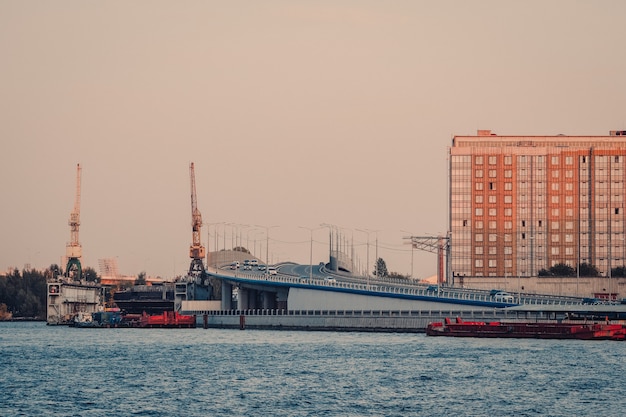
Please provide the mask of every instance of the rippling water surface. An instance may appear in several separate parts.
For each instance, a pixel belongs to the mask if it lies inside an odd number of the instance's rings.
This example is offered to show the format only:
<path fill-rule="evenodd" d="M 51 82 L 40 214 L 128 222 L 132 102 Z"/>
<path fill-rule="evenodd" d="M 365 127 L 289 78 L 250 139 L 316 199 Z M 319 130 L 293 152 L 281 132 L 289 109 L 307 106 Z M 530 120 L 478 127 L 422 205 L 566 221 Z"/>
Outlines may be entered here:
<path fill-rule="evenodd" d="M 422 334 L 398 334 L 192 329 L 81 329 L 47 326 L 43 323 L 0 323 L 0 416 L 411 416 L 505 416 L 623 416 L 626 412 L 626 342 L 582 341 L 430 338 Z"/>

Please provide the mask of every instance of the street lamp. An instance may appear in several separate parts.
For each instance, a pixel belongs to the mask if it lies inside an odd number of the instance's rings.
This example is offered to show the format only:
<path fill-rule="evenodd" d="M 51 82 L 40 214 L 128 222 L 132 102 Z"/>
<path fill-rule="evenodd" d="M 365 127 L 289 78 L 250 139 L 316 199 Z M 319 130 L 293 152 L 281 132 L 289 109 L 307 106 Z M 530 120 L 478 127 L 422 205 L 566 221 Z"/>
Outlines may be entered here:
<path fill-rule="evenodd" d="M 310 231 L 310 264 L 309 279 L 311 282 L 312 278 L 312 257 L 313 237 L 313 232 L 314 230 L 318 230 L 324 227 L 311 228 L 303 226 L 297 226 L 300 228 L 305 229 Z"/>
<path fill-rule="evenodd" d="M 369 239 L 370 233 L 376 232 L 376 256 L 378 256 L 378 241 L 377 230 L 359 229 L 354 229 L 365 233 L 367 236 L 367 245 L 366 268 L 367 288 L 369 289 L 370 282 L 369 263 L 369 244 L 370 240 Z M 375 276 L 378 277 L 378 257 L 376 261 L 375 272 Z"/>
<path fill-rule="evenodd" d="M 267 268 L 268 270 L 269 262 L 269 229 L 275 228 L 279 226 L 277 225 L 271 226 L 253 225 L 256 227 L 264 228 L 266 232 L 266 262 L 265 275 L 269 274 L 268 273 Z"/>
<path fill-rule="evenodd" d="M 410 273 L 411 279 L 413 279 L 413 275 L 414 255 L 414 250 L 413 237 L 413 233 L 405 231 L 406 230 L 401 230 L 401 232 L 408 233 L 409 233 L 410 237 L 407 239 L 410 239 L 411 249 L 411 275 Z"/>

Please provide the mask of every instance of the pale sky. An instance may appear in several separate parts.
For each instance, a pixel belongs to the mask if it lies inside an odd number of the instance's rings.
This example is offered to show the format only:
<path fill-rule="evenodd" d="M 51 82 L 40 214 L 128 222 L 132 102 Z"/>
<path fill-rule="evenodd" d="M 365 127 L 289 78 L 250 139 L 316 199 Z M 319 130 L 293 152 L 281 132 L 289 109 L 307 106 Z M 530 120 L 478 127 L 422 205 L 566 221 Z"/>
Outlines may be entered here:
<path fill-rule="evenodd" d="M 188 270 L 191 233 L 189 162 L 195 162 L 198 206 L 206 223 L 274 226 L 270 231 L 270 260 L 309 263 L 310 230 L 324 223 L 340 227 L 348 240 L 354 239 L 362 264 L 366 260 L 365 229 L 378 231 L 378 252 L 392 272 L 410 273 L 411 253 L 402 236 L 444 234 L 448 226 L 447 151 L 453 135 L 472 135 L 482 128 L 504 135 L 607 135 L 609 130 L 626 129 L 626 1 L 350 1 L 152 1 L 114 2 L 0 0 L 0 266 L 0 271 L 29 264 L 39 269 L 60 262 L 71 233 L 67 222 L 74 203 L 76 164 L 82 165 L 81 227 L 82 265 L 98 269 L 98 258 L 118 258 L 120 273 L 170 277 Z M 418 278 L 436 274 L 436 255 L 415 252 L 413 273 Z M 313 262 L 328 261 L 328 229 L 314 230 Z M 262 228 L 239 228 L 246 247 L 266 238 Z M 370 265 L 374 264 L 376 233 L 370 233 Z M 206 246 L 207 230 L 204 226 L 201 239 Z"/>

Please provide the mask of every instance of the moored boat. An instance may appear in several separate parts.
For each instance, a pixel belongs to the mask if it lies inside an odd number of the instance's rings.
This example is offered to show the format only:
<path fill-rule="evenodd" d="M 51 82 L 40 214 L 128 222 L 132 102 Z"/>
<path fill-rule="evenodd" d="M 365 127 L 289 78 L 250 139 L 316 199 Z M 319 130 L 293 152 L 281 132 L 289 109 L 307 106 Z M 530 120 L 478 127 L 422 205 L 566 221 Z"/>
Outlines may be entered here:
<path fill-rule="evenodd" d="M 493 338 L 525 338 L 558 339 L 599 340 L 626 340 L 626 327 L 622 324 L 541 322 L 492 322 L 464 321 L 458 317 L 454 323 L 447 317 L 444 322 L 430 323 L 426 329 L 426 335 L 431 336 Z"/>
<path fill-rule="evenodd" d="M 196 328 L 196 319 L 195 315 L 182 315 L 173 311 L 165 311 L 161 314 L 150 315 L 143 313 L 139 322 L 139 327 L 152 327 L 173 328 Z"/>

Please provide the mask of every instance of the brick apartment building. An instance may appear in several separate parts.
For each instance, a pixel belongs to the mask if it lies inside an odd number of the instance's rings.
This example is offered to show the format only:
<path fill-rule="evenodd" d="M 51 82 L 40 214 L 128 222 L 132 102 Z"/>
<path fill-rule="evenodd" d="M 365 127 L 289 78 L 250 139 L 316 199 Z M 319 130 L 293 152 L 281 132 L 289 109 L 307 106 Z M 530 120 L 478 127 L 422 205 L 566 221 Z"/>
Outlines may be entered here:
<path fill-rule="evenodd" d="M 451 261 L 450 267 L 455 276 L 480 277 L 536 277 L 539 271 L 563 262 L 575 269 L 578 264 L 585 263 L 595 266 L 604 277 L 610 274 L 610 269 L 624 266 L 626 257 L 626 131 L 611 131 L 608 136 L 499 136 L 488 130 L 479 130 L 476 136 L 454 136 L 449 152 L 449 197 Z"/>

